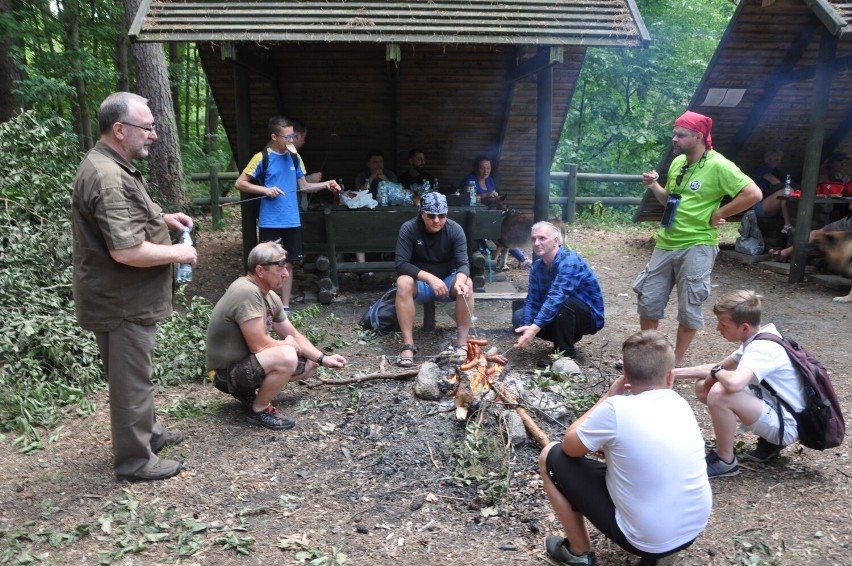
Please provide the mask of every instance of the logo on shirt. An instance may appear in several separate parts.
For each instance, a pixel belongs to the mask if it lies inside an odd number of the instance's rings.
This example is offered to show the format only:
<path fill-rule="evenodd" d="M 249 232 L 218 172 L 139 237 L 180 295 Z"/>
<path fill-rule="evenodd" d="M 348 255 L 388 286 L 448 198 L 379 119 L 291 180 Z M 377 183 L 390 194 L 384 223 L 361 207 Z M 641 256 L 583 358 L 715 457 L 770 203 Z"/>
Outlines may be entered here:
<path fill-rule="evenodd" d="M 425 245 L 423 241 L 418 239 L 417 241 L 416 239 L 416 245 L 421 246 Z"/>
<path fill-rule="evenodd" d="M 688 186 L 691 191 L 693 192 L 697 192 L 701 187 L 701 181 L 697 179 L 692 181 L 691 181 Z"/>

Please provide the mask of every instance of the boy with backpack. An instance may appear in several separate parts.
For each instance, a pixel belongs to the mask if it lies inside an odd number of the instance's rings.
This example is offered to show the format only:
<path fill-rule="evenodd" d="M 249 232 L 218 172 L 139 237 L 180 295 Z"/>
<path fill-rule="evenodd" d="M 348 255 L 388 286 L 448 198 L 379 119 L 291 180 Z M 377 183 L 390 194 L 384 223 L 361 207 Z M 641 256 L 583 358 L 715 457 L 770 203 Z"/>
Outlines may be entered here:
<path fill-rule="evenodd" d="M 674 370 L 676 378 L 696 378 L 696 394 L 699 400 L 708 406 L 716 439 L 716 449 L 706 456 L 707 472 L 710 478 L 738 475 L 739 466 L 734 450 L 734 441 L 738 420 L 744 430 L 757 434 L 759 438 L 756 448 L 745 453 L 744 457 L 754 461 L 765 462 L 777 456 L 785 446 L 792 444 L 799 438 L 798 426 L 794 414 L 804 410 L 806 406 L 803 380 L 790 358 L 784 346 L 769 339 L 756 339 L 758 334 L 764 333 L 782 338 L 774 323 L 761 327 L 761 296 L 750 290 L 738 290 L 723 295 L 712 308 L 717 320 L 717 330 L 727 341 L 743 343 L 738 349 L 718 364 L 712 363 Z M 787 404 L 778 401 L 780 396 Z"/>

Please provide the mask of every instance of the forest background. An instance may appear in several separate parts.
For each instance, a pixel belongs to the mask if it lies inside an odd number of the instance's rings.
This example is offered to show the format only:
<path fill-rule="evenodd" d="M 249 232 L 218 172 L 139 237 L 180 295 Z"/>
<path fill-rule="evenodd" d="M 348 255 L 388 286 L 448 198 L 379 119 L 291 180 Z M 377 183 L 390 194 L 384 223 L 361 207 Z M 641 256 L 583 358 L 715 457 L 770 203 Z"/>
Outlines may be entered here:
<path fill-rule="evenodd" d="M 7 320 L 0 330 L 0 425 L 8 438 L 23 451 L 36 450 L 60 431 L 63 418 L 92 411 L 89 395 L 105 386 L 93 337 L 78 332 L 71 293 L 71 239 L 69 205 L 75 170 L 83 154 L 97 141 L 97 107 L 109 93 L 125 89 L 147 96 L 157 121 L 158 143 L 153 145 L 146 169 L 155 199 L 167 210 L 186 209 L 188 196 L 204 196 L 209 188 L 189 182 L 190 175 L 218 164 L 221 170 L 234 170 L 233 156 L 222 129 L 194 44 L 129 44 L 126 33 L 139 0 L 0 0 L 0 263 L 0 310 Z M 578 163 L 582 172 L 639 173 L 659 161 L 669 141 L 673 120 L 686 108 L 737 4 L 728 0 L 636 0 L 653 40 L 648 49 L 589 48 L 551 170 L 562 171 L 567 163 Z M 209 316 L 210 304 L 198 297 L 189 302 L 180 295 L 178 311 L 159 328 L 155 375 L 162 387 L 171 379 L 202 380 L 205 325 L 183 323 Z M 631 212 L 590 207 L 586 213 L 627 222 Z M 579 195 L 600 195 L 603 186 L 587 183 L 579 185 Z M 635 189 L 605 186 L 610 196 Z"/>

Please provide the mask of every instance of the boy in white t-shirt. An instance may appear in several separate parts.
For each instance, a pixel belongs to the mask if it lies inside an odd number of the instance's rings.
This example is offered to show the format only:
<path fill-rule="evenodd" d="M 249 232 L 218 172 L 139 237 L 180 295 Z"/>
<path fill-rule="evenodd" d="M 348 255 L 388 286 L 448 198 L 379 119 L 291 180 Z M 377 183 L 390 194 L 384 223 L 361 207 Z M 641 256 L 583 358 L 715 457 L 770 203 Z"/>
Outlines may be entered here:
<path fill-rule="evenodd" d="M 641 557 L 640 565 L 653 565 L 689 546 L 704 529 L 711 512 L 712 496 L 704 461 L 704 443 L 692 409 L 684 399 L 671 389 L 674 379 L 674 351 L 665 337 L 657 331 L 645 330 L 631 335 L 623 344 L 623 373 L 594 406 L 571 425 L 561 443 L 550 443 L 541 453 L 539 464 L 546 494 L 567 536 L 547 536 L 545 547 L 549 557 L 561 564 L 593 566 L 596 559 L 585 523 L 585 517 L 603 534 L 628 552 Z M 606 457 L 606 463 L 584 457 L 591 451 Z"/>
<path fill-rule="evenodd" d="M 768 340 L 754 340 L 758 333 L 767 333 L 781 336 L 773 324 L 761 327 L 761 296 L 750 290 L 738 290 L 723 295 L 712 308 L 717 318 L 717 330 L 727 341 L 743 343 L 738 349 L 718 364 L 712 363 L 674 370 L 676 378 L 696 378 L 696 394 L 699 400 L 708 406 L 716 438 L 716 449 L 706 456 L 708 477 L 737 476 L 740 468 L 733 448 L 738 421 L 744 429 L 760 436 L 757 447 L 744 455 L 748 459 L 764 462 L 778 455 L 783 448 L 798 439 L 797 424 L 792 414 L 783 406 L 779 407 L 776 399 L 763 385 L 767 380 L 779 395 L 797 412 L 805 407 L 803 384 L 784 347 Z M 779 408 L 784 419 L 783 438 L 779 438 L 780 433 Z"/>

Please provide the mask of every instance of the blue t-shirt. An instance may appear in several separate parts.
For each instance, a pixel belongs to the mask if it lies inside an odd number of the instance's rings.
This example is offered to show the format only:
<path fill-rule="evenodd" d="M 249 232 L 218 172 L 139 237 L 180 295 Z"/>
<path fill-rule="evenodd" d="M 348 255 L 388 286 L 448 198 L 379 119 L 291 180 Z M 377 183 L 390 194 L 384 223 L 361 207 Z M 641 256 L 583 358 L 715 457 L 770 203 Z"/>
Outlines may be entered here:
<path fill-rule="evenodd" d="M 290 153 L 281 154 L 268 150 L 268 163 L 264 186 L 269 187 L 276 187 L 285 193 L 274 198 L 264 198 L 260 200 L 260 212 L 258 224 L 259 228 L 291 228 L 300 226 L 297 186 L 298 180 L 304 177 L 304 173 L 295 163 Z M 245 168 L 244 173 L 256 179 L 262 174 L 262 153 L 257 153 Z"/>

